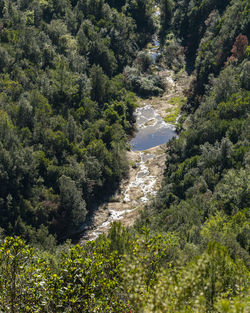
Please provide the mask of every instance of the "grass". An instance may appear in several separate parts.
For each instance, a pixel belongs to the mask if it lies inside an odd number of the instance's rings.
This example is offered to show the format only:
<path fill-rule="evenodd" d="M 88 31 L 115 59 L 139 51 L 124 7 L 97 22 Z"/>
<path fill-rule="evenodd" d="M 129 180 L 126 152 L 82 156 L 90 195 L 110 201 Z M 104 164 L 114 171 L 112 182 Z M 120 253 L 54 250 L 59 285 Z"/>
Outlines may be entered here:
<path fill-rule="evenodd" d="M 173 97 L 169 100 L 169 104 L 170 104 L 174 107 L 166 109 L 166 111 L 165 111 L 167 114 L 164 119 L 165 121 L 166 122 L 170 124 L 176 124 L 176 121 L 182 107 L 186 102 L 186 97 L 176 96 L 174 97 Z"/>
<path fill-rule="evenodd" d="M 171 113 L 173 110 L 173 108 L 168 108 L 168 110 L 167 108 L 165 112 L 167 113 Z"/>

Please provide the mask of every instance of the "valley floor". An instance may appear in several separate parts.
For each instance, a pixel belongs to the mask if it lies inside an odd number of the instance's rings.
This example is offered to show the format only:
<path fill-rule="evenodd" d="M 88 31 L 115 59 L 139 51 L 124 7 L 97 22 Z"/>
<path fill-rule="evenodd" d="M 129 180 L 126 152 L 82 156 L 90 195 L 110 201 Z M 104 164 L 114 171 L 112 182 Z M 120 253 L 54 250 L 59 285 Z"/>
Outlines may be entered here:
<path fill-rule="evenodd" d="M 91 221 L 85 229 L 84 235 L 79 242 L 83 243 L 89 240 L 95 240 L 99 235 L 108 231 L 112 222 L 120 220 L 124 226 L 132 226 L 146 203 L 149 203 L 151 198 L 156 194 L 160 186 L 164 171 L 165 165 L 165 144 L 142 151 L 128 151 L 127 156 L 129 163 L 129 168 L 128 179 L 122 181 L 119 191 L 107 202 L 98 208 L 92 217 Z M 177 109 L 177 104 L 170 100 L 177 97 L 183 97 L 183 92 L 188 86 L 189 78 L 184 70 L 178 77 L 174 77 L 174 73 L 169 70 L 162 70 L 157 73 L 165 80 L 167 86 L 166 91 L 162 96 L 146 99 L 138 98 L 138 103 L 139 107 L 143 107 L 148 106 L 153 108 L 163 119 Z"/>

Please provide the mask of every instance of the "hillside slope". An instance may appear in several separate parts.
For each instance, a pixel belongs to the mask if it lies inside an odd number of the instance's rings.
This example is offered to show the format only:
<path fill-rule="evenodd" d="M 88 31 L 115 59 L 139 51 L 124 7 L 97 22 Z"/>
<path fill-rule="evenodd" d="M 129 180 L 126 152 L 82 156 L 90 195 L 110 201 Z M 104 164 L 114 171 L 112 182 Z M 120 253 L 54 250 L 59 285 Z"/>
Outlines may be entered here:
<path fill-rule="evenodd" d="M 157 195 L 147 206 L 133 228 L 127 229 L 115 222 L 108 233 L 82 246 L 67 242 L 57 247 L 43 226 L 30 246 L 20 238 L 2 235 L 0 245 L 0 310 L 7 312 L 104 312 L 167 313 L 180 312 L 249 313 L 250 226 L 249 221 L 250 194 L 249 131 L 250 78 L 249 17 L 250 5 L 248 0 L 221 1 L 217 0 L 157 0 L 127 0 L 123 8 L 114 1 L 107 1 L 111 6 L 115 6 L 119 11 L 110 10 L 104 1 L 33 1 L 41 6 L 41 11 L 34 11 L 34 22 L 31 7 L 27 11 L 27 1 L 6 1 L 0 5 L 1 39 L 4 43 L 0 50 L 3 56 L 1 80 L 1 116 L 0 131 L 1 137 L 0 162 L 2 223 L 7 234 L 14 230 L 21 233 L 31 225 L 36 229 L 44 210 L 39 211 L 40 206 L 61 212 L 62 208 L 80 208 L 84 206 L 82 193 L 92 202 L 108 186 L 126 170 L 120 152 L 122 139 L 130 130 L 135 97 L 124 89 L 122 76 L 115 76 L 125 57 L 129 59 L 126 46 L 119 57 L 102 47 L 117 64 L 110 75 L 97 61 L 91 62 L 91 44 L 87 49 L 91 69 L 87 75 L 92 85 L 90 98 L 75 108 L 81 118 L 76 119 L 71 106 L 59 105 L 65 99 L 71 99 L 75 109 L 74 71 L 60 63 L 39 68 L 35 65 L 29 66 L 37 46 L 27 45 L 27 38 L 37 40 L 38 36 L 23 35 L 23 29 L 33 29 L 32 23 L 39 23 L 37 12 L 45 12 L 43 17 L 56 19 L 51 26 L 46 20 L 41 23 L 41 29 L 48 29 L 50 40 L 59 43 L 71 42 L 75 38 L 53 37 L 54 32 L 63 30 L 61 19 L 68 22 L 74 31 L 74 12 L 83 25 L 84 36 L 98 36 L 98 43 L 109 46 L 103 27 L 116 35 L 120 26 L 130 20 L 134 28 L 126 44 L 138 41 L 138 47 L 145 43 L 137 37 L 140 31 L 144 33 L 147 24 L 149 34 L 155 31 L 151 25 L 154 4 L 160 5 L 160 32 L 163 56 L 160 61 L 181 76 L 184 54 L 186 59 L 186 69 L 192 73 L 193 81 L 185 91 L 186 100 L 182 104 L 178 126 L 179 136 L 168 143 L 166 149 L 166 164 L 163 182 Z M 159 81 L 147 72 L 148 58 L 140 53 L 135 60 L 146 69 L 146 73 L 130 64 L 124 70 L 125 83 L 131 88 L 131 82 L 137 82 L 136 90 L 143 98 L 162 91 Z M 34 99 L 33 92 L 23 93 L 23 86 L 32 86 L 35 69 L 41 73 L 41 84 L 49 93 Z M 109 85 L 107 93 L 98 93 L 94 86 L 100 82 L 99 77 Z M 87 186 L 95 193 L 88 195 L 81 166 L 90 174 Z M 73 210 L 68 216 L 65 212 L 64 218 L 72 223 L 78 211 Z M 43 135 L 43 127 L 38 128 L 39 123 L 49 123 L 49 134 Z M 44 147 L 40 141 L 33 143 L 34 138 L 50 138 L 49 143 Z M 82 10 L 65 10 L 66 5 L 82 5 Z M 20 44 L 29 53 L 27 59 L 19 52 Z M 63 71 L 69 79 L 65 83 L 60 75 Z M 87 21 L 82 21 L 80 11 L 87 14 Z M 103 12 L 110 12 L 109 18 L 100 18 Z M 22 227 L 24 220 L 23 211 L 28 224 Z M 77 154 L 84 158 L 78 163 Z M 89 38 L 84 43 L 94 43 Z M 61 100 L 52 103 L 48 99 Z M 124 110 L 131 114 L 123 116 Z M 69 145 L 69 138 L 75 138 Z M 118 166 L 114 173 L 112 166 Z M 44 192 L 41 199 L 39 190 Z M 25 117 L 35 116 L 34 120 Z M 36 114 L 27 114 L 33 110 Z"/>

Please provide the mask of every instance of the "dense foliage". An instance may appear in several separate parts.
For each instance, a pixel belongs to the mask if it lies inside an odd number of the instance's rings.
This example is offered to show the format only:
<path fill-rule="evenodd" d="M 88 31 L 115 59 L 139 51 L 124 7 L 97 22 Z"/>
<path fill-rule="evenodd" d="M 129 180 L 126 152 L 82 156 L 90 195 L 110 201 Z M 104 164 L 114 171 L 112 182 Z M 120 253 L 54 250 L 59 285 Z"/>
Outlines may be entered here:
<path fill-rule="evenodd" d="M 199 96 L 198 107 L 192 100 L 194 91 L 193 86 L 187 91 L 188 99 L 183 109 L 182 123 L 182 131 L 178 139 L 171 140 L 167 147 L 166 169 L 161 189 L 152 206 L 146 210 L 145 217 L 151 227 L 158 227 L 165 231 L 178 231 L 181 238 L 183 246 L 187 243 L 198 244 L 204 244 L 203 229 L 205 224 L 208 232 L 210 221 L 214 226 L 222 220 L 232 227 L 231 223 L 239 223 L 237 230 L 232 228 L 229 236 L 220 235 L 213 230 L 210 234 L 206 236 L 206 240 L 218 240 L 232 251 L 232 258 L 240 254 L 247 264 L 249 260 L 248 251 L 249 230 L 247 226 L 249 202 L 249 112 L 250 97 L 249 84 L 250 79 L 249 74 L 250 55 L 246 30 L 250 26 L 244 12 L 249 11 L 249 3 L 242 1 L 231 1 L 231 5 L 221 12 L 217 11 L 216 18 L 212 23 L 215 12 L 207 12 L 202 21 L 207 28 L 200 42 L 195 63 L 196 70 L 194 74 L 194 80 L 199 82 L 205 92 L 194 96 Z M 240 13 L 237 23 L 245 27 L 230 26 L 230 31 L 232 36 L 230 49 L 222 49 L 215 43 L 221 38 L 220 31 L 224 29 L 223 36 L 229 36 L 229 19 L 235 13 L 236 7 Z M 221 58 L 225 61 L 223 66 L 218 67 L 219 73 L 207 68 L 207 62 L 211 63 L 213 59 L 207 57 L 212 52 L 210 46 L 214 47 L 214 55 L 220 52 Z M 173 28 L 177 27 L 178 23 L 174 19 Z M 179 8 L 178 4 L 175 13 L 178 17 Z M 201 80 L 201 74 L 206 76 L 206 80 Z M 205 44 L 209 39 L 209 44 L 205 49 Z M 187 115 L 191 110 L 195 113 Z M 206 86 L 205 81 L 209 82 Z"/>
<path fill-rule="evenodd" d="M 176 234 L 179 239 L 182 261 L 200 258 L 199 265 L 192 263 L 190 270 L 179 271 L 174 281 L 181 281 L 179 288 L 185 302 L 173 302 L 171 292 L 178 298 L 178 289 L 172 291 L 168 270 L 160 278 L 155 287 L 155 294 L 152 298 L 151 312 L 171 312 L 176 310 L 180 312 L 246 312 L 249 308 L 240 305 L 240 298 L 238 304 L 230 305 L 233 296 L 226 293 L 234 288 L 227 287 L 216 295 L 216 288 L 228 281 L 226 271 L 220 276 L 219 272 L 220 264 L 213 265 L 208 259 L 203 259 L 205 248 L 215 260 L 217 253 L 210 249 L 218 244 L 237 262 L 242 262 L 241 269 L 250 266 L 250 226 L 249 222 L 250 192 L 249 188 L 250 170 L 249 137 L 250 83 L 249 68 L 250 63 L 249 42 L 249 1 L 177 1 L 173 13 L 172 23 L 165 36 L 167 44 L 166 51 L 170 45 L 167 41 L 181 39 L 186 47 L 185 51 L 188 64 L 194 68 L 192 85 L 186 91 L 187 101 L 183 107 L 179 127 L 181 131 L 179 138 L 168 143 L 166 154 L 166 167 L 160 192 L 144 212 L 137 226 L 139 233 L 142 225 L 146 225 L 153 231 Z M 210 294 L 201 289 L 199 282 L 206 285 L 203 269 L 211 279 L 215 279 L 212 294 L 218 300 L 212 299 L 209 305 Z M 223 300 L 220 304 L 215 303 L 225 295 L 228 300 Z M 231 268 L 231 278 L 236 279 L 237 275 Z M 218 253 L 218 258 L 224 258 L 222 251 Z M 245 294 L 239 291 L 238 296 Z M 242 277 L 249 275 L 241 273 Z M 210 264 L 208 269 L 205 264 Z"/>
<path fill-rule="evenodd" d="M 118 7 L 113 1 L 96 0 L 80 1 L 60 0 L 47 1 L 3 0 L 0 5 L 0 148 L 0 208 L 1 216 L 0 227 L 8 234 L 20 234 L 30 240 L 43 231 L 45 236 L 48 231 L 59 237 L 65 237 L 83 223 L 89 210 L 106 195 L 113 191 L 127 171 L 127 164 L 124 153 L 127 143 L 127 135 L 131 133 L 134 120 L 133 113 L 136 103 L 134 95 L 126 90 L 126 82 L 122 74 L 124 66 L 131 64 L 138 50 L 138 43 L 145 44 L 154 31 L 150 13 L 150 1 L 142 1 L 144 8 L 124 0 Z M 141 29 L 142 20 L 147 20 L 149 24 Z"/>
<path fill-rule="evenodd" d="M 0 242 L 0 310 L 6 312 L 134 312 L 138 313 L 161 312 L 190 312 L 249 313 L 250 226 L 249 221 L 250 194 L 249 189 L 250 165 L 249 143 L 250 69 L 249 24 L 249 1 L 245 0 L 197 0 L 121 1 L 37 1 L 5 1 L 0 3 L 0 60 L 1 64 L 0 89 L 0 177 L 1 181 L 0 202 L 2 235 Z M 166 167 L 161 188 L 156 197 L 145 209 L 133 229 L 126 230 L 119 224 L 114 224 L 108 234 L 82 246 L 73 246 L 68 242 L 58 247 L 51 233 L 62 235 L 81 224 L 91 204 L 114 187 L 127 170 L 123 152 L 126 147 L 126 135 L 131 132 L 136 97 L 125 88 L 131 88 L 145 96 L 160 93 L 163 87 L 153 74 L 152 61 L 145 51 L 137 54 L 137 47 L 143 47 L 155 30 L 152 23 L 153 5 L 160 5 L 160 33 L 163 50 L 162 62 L 177 73 L 183 65 L 185 55 L 189 72 L 194 69 L 192 85 L 186 91 L 178 127 L 180 135 L 168 143 L 166 151 Z M 5 237 L 12 233 L 19 234 L 31 241 L 31 246 L 18 237 Z"/>
<path fill-rule="evenodd" d="M 205 91 L 205 85 L 209 82 L 210 74 L 217 76 L 224 66 L 227 60 L 233 52 L 231 52 L 237 36 L 241 35 L 245 36 L 249 36 L 250 31 L 249 18 L 249 13 L 250 5 L 248 0 L 227 0 L 223 1 L 215 0 L 204 0 L 200 1 L 196 0 L 191 1 L 185 0 L 177 0 L 172 27 L 175 34 L 182 39 L 185 47 L 187 58 L 188 70 L 193 69 L 196 71 L 192 93 L 189 97 L 194 109 L 199 105 L 201 98 Z"/>
<path fill-rule="evenodd" d="M 178 237 L 173 233 L 164 234 L 160 233 L 154 234 L 144 227 L 140 235 L 133 235 L 124 229 L 118 224 L 114 224 L 108 236 L 102 236 L 95 242 L 90 242 L 83 247 L 66 244 L 50 254 L 36 250 L 27 245 L 19 238 L 8 237 L 1 241 L 0 252 L 0 282 L 1 286 L 0 297 L 0 308 L 6 312 L 137 312 L 209 312 L 213 311 L 221 313 L 230 312 L 248 312 L 247 291 L 248 270 L 240 259 L 233 260 L 229 255 L 226 248 L 217 243 L 210 243 L 207 249 L 199 256 L 188 262 L 182 249 Z"/>

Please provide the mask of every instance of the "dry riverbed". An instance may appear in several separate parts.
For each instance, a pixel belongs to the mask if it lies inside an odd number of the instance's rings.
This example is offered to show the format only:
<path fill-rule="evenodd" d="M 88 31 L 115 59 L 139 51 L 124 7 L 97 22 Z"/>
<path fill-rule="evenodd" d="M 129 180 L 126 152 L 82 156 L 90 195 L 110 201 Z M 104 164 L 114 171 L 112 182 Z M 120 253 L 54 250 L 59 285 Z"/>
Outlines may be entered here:
<path fill-rule="evenodd" d="M 149 201 L 156 193 L 159 188 L 163 174 L 165 161 L 165 145 L 161 145 L 144 151 L 132 151 L 128 152 L 128 158 L 130 162 L 129 179 L 123 181 L 120 187 L 120 191 L 108 202 L 102 205 L 96 212 L 93 217 L 93 223 L 85 233 L 81 241 L 92 240 L 96 239 L 101 234 L 107 232 L 110 226 L 113 221 L 121 220 L 123 225 L 128 226 L 132 226 L 139 213 L 140 209 L 142 209 L 145 203 Z"/>
<path fill-rule="evenodd" d="M 87 226 L 80 242 L 83 243 L 89 240 L 95 240 L 99 235 L 108 231 L 112 222 L 120 220 L 124 226 L 132 226 L 144 206 L 157 192 L 160 186 L 165 166 L 165 144 L 142 151 L 129 151 L 127 154 L 130 166 L 127 180 L 122 181 L 119 192 L 111 199 L 96 210 L 92 219 L 91 225 Z M 170 110 L 168 109 L 174 109 L 174 103 L 170 101 L 174 97 L 183 96 L 182 91 L 188 86 L 188 78 L 185 72 L 176 79 L 172 71 L 166 70 L 158 72 L 166 81 L 166 92 L 160 97 L 154 97 L 150 99 L 138 99 L 139 107 L 150 107 L 154 109 L 156 117 L 160 115 L 164 119 Z M 141 126 L 147 126 L 156 122 L 150 120 Z"/>

